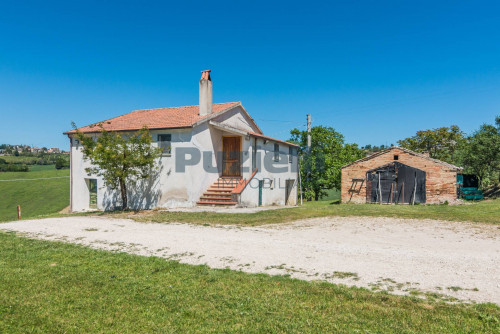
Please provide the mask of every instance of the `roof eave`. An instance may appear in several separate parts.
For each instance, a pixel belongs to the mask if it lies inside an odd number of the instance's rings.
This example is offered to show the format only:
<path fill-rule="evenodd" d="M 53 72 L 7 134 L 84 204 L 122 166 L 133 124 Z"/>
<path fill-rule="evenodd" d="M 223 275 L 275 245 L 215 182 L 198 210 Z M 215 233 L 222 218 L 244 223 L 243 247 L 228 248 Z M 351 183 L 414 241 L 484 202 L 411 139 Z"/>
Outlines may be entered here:
<path fill-rule="evenodd" d="M 249 132 L 248 135 L 251 136 L 275 142 L 284 144 L 289 146 L 298 147 L 299 147 L 299 145 L 285 141 L 274 138 L 260 134 Z"/>
<path fill-rule="evenodd" d="M 193 126 L 189 125 L 187 126 L 167 127 L 160 127 L 148 128 L 149 131 L 156 130 L 165 130 L 180 129 L 193 128 L 191 127 Z M 142 129 L 143 128 L 133 128 L 135 129 L 115 130 L 108 130 L 104 129 L 105 131 L 112 132 L 127 132 L 138 131 Z M 94 134 L 102 132 L 102 130 L 98 130 L 100 131 L 81 131 L 82 133 L 87 134 Z M 72 130 L 70 131 L 64 132 L 63 134 L 67 135 L 71 135 L 77 133 Z"/>

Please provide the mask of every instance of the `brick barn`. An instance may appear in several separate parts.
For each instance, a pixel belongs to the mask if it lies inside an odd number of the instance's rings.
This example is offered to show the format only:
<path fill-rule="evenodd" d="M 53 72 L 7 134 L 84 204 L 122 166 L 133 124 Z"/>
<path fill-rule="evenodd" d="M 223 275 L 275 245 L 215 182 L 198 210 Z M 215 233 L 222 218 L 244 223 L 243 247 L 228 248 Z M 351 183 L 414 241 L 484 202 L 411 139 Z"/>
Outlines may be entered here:
<path fill-rule="evenodd" d="M 392 147 L 383 151 L 378 152 L 342 167 L 341 180 L 341 202 L 346 203 L 381 203 L 385 204 L 404 203 L 410 204 L 417 203 L 437 204 L 447 201 L 451 203 L 457 201 L 457 174 L 461 173 L 461 168 L 439 160 L 431 158 L 425 154 L 418 153 L 399 147 Z"/>

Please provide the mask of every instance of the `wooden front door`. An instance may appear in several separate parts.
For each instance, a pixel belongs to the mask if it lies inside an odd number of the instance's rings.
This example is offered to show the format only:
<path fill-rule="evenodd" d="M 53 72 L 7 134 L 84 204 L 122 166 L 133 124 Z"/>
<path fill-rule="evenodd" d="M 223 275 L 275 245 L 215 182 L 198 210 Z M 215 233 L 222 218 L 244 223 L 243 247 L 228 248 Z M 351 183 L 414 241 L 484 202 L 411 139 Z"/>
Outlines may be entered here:
<path fill-rule="evenodd" d="M 223 176 L 241 176 L 241 137 L 223 137 Z"/>

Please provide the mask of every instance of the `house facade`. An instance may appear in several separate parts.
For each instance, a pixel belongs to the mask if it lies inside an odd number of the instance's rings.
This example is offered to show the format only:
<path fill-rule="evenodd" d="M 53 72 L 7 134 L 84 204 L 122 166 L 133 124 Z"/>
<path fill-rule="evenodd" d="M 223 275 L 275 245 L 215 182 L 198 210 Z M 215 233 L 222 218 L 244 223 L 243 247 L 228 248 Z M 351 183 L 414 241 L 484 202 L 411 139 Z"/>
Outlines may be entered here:
<path fill-rule="evenodd" d="M 158 161 L 158 173 L 128 188 L 129 207 L 135 209 L 189 207 L 201 205 L 253 207 L 263 205 L 297 205 L 298 158 L 296 145 L 265 136 L 240 102 L 212 104 L 212 82 L 209 71 L 203 71 L 200 83 L 200 104 L 193 106 L 139 110 L 78 129 L 89 136 L 99 136 L 100 124 L 106 131 L 116 131 L 126 136 L 131 134 L 145 126 L 149 128 L 155 145 L 162 148 L 162 154 Z M 91 164 L 83 157 L 81 145 L 73 130 L 65 133 L 69 137 L 71 166 L 70 179 L 71 190 L 70 202 L 71 210 L 76 212 L 96 209 L 110 210 L 121 207 L 120 191 L 107 188 L 100 177 L 87 174 L 85 170 Z"/>
<path fill-rule="evenodd" d="M 418 203 L 438 204 L 446 202 L 451 203 L 457 201 L 457 174 L 461 173 L 461 168 L 439 160 L 431 158 L 427 155 L 399 147 L 393 147 L 358 160 L 342 167 L 341 174 L 341 202 L 346 203 L 413 204 Z"/>

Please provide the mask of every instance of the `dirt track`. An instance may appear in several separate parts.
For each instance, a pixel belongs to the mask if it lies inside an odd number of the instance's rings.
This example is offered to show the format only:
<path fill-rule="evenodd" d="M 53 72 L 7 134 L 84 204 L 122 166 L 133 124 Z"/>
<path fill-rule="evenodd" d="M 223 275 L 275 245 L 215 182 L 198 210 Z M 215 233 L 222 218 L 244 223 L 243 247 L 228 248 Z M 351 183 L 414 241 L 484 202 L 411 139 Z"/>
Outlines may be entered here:
<path fill-rule="evenodd" d="M 390 291 L 399 294 L 406 294 L 410 292 L 435 292 L 465 300 L 500 303 L 500 227 L 491 225 L 445 222 L 429 220 L 408 220 L 389 218 L 325 218 L 305 220 L 292 223 L 257 227 L 245 227 L 225 226 L 212 227 L 184 224 L 152 224 L 138 223 L 130 220 L 89 217 L 67 217 L 0 224 L 0 229 L 27 233 L 31 237 L 49 240 L 61 240 L 102 249 L 119 250 L 142 255 L 153 255 L 191 264 L 205 264 L 215 268 L 228 268 L 250 272 L 263 272 L 271 274 L 289 274 L 293 277 L 309 280 L 321 280 Z"/>

